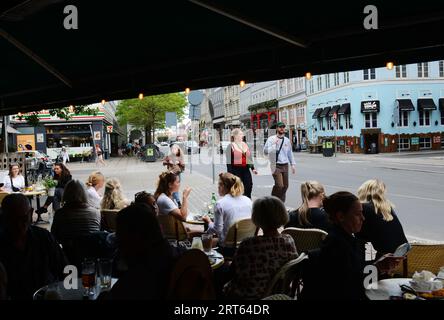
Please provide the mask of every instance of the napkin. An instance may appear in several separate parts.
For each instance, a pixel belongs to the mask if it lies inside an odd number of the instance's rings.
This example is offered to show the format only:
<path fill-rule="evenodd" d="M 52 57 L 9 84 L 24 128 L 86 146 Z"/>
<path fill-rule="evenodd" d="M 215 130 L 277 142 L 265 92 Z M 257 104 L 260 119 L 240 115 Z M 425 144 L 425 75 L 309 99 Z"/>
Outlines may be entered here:
<path fill-rule="evenodd" d="M 428 292 L 442 289 L 443 287 L 443 283 L 439 280 L 435 280 L 436 277 L 432 272 L 423 270 L 423 271 L 419 272 L 415 272 L 412 278 L 412 281 L 410 281 L 411 287 L 415 290 L 419 292 Z"/>

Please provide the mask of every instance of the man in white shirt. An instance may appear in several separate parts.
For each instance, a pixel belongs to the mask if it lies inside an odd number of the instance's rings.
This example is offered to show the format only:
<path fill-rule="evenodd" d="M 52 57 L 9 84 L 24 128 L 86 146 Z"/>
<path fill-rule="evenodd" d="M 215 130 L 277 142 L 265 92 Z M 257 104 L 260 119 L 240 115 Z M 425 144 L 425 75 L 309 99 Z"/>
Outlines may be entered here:
<path fill-rule="evenodd" d="M 295 163 L 292 151 L 291 141 L 285 136 L 285 124 L 282 122 L 278 122 L 277 125 L 276 135 L 270 136 L 267 140 L 264 147 L 264 154 L 269 155 L 271 169 L 275 183 L 273 187 L 271 195 L 278 197 L 284 202 L 286 198 L 286 192 L 288 188 L 288 180 L 289 164 L 291 165 L 293 174 L 295 174 Z"/>

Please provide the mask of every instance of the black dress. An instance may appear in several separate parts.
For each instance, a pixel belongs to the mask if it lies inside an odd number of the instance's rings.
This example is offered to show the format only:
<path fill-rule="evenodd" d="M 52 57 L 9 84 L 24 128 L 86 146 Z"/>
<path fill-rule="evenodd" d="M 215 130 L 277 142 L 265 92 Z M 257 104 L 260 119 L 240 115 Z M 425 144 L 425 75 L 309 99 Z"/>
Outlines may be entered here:
<path fill-rule="evenodd" d="M 384 221 L 382 214 L 375 212 L 375 208 L 373 202 L 363 203 L 363 214 L 365 218 L 361 230 L 356 236 L 366 242 L 371 242 L 374 248 L 377 252 L 376 257 L 377 259 L 387 253 L 393 253 L 399 245 L 408 242 L 404 233 L 403 228 L 394 210 L 392 209 L 391 213 L 394 219 L 390 221 Z"/>
<path fill-rule="evenodd" d="M 328 232 L 331 226 L 327 214 L 323 208 L 310 208 L 309 210 L 308 217 L 309 225 L 302 224 L 299 218 L 299 213 L 298 209 L 290 212 L 289 215 L 289 222 L 285 226 L 285 228 L 291 227 L 300 228 L 316 228 Z"/>

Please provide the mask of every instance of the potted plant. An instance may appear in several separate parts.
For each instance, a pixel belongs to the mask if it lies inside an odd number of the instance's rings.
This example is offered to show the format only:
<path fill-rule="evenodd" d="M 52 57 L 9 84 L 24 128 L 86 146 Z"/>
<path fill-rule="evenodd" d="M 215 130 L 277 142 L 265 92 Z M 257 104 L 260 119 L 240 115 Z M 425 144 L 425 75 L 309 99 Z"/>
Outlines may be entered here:
<path fill-rule="evenodd" d="M 51 177 L 48 177 L 43 180 L 43 184 L 45 188 L 47 191 L 48 196 L 54 196 L 55 192 L 55 189 L 58 183 L 58 182 Z"/>

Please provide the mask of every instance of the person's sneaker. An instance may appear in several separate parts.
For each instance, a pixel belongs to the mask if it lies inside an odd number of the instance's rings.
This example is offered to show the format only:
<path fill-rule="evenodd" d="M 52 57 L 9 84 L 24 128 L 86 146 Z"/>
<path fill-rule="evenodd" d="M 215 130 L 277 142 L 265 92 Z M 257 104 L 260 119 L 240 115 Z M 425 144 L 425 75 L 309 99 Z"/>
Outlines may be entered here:
<path fill-rule="evenodd" d="M 35 212 L 38 214 L 42 214 L 47 212 L 48 211 L 47 208 L 43 207 L 38 208 Z"/>

